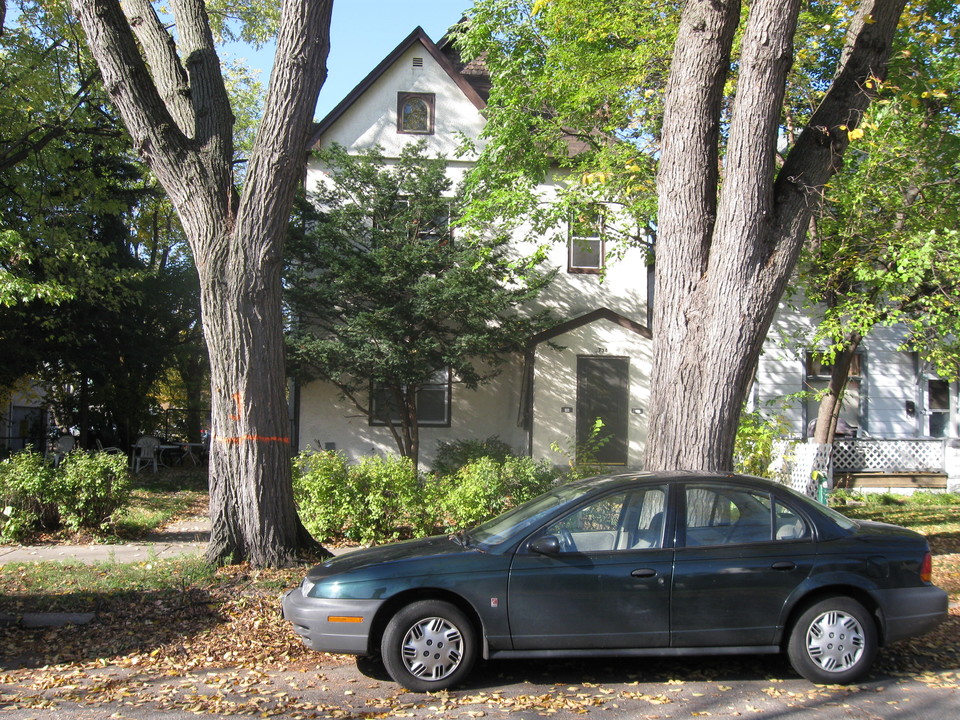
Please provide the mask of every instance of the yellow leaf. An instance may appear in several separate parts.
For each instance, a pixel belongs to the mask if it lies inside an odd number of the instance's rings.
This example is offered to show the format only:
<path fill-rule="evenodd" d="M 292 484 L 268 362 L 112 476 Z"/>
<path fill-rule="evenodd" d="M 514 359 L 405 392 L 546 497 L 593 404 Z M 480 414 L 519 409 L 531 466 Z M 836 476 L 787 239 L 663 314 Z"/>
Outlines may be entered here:
<path fill-rule="evenodd" d="M 864 132 L 861 128 L 857 128 L 849 132 L 848 136 L 850 140 L 856 140 L 861 138 L 864 136 Z"/>

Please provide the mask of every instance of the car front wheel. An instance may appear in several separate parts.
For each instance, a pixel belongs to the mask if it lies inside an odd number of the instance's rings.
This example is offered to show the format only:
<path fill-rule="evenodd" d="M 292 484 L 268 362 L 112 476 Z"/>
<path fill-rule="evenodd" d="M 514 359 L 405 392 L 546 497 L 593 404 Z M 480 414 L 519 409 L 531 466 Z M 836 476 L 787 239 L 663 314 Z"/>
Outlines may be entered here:
<path fill-rule="evenodd" d="M 854 682 L 861 678 L 869 671 L 878 650 L 878 635 L 874 620 L 861 604 L 847 597 L 838 596 L 819 601 L 806 609 L 798 618 L 792 629 L 787 649 L 791 664 L 798 673 L 812 682 L 820 684 L 844 684 Z"/>
<path fill-rule="evenodd" d="M 462 681 L 472 668 L 477 652 L 476 634 L 470 620 L 456 607 L 446 602 L 435 600 L 425 600 L 412 603 L 400 609 L 389 622 L 382 638 L 381 655 L 387 670 L 394 681 L 412 691 L 427 692 L 448 688 Z"/>

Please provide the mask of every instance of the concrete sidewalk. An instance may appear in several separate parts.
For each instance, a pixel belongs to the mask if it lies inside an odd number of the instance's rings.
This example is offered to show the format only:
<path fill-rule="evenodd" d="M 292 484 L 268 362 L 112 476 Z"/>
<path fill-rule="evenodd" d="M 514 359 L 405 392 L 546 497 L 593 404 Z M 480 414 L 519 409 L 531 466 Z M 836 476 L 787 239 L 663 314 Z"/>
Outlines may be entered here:
<path fill-rule="evenodd" d="M 80 562 L 90 564 L 101 562 L 134 563 L 185 555 L 199 555 L 203 553 L 209 540 L 210 528 L 209 518 L 197 517 L 181 521 L 149 536 L 140 542 L 121 544 L 100 544 L 66 545 L 59 544 L 24 546 L 0 546 L 0 564 L 53 561 L 58 562 Z"/>

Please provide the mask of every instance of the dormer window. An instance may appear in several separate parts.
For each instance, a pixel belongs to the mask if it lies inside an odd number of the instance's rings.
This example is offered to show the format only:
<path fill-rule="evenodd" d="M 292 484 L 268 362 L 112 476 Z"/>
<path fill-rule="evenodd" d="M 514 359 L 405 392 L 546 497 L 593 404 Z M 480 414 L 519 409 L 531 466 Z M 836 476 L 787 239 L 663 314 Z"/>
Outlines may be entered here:
<path fill-rule="evenodd" d="M 434 134 L 434 119 L 435 97 L 434 93 L 417 93 L 406 92 L 398 94 L 398 109 L 397 132 L 403 134 Z"/>

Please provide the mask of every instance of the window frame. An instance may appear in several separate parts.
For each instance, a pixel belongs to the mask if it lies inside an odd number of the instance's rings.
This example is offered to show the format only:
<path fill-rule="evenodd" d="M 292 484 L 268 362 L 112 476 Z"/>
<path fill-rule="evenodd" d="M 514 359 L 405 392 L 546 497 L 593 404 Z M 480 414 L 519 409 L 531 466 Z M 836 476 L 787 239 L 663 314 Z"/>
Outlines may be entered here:
<path fill-rule="evenodd" d="M 427 93 L 407 91 L 403 91 L 397 93 L 397 113 L 396 126 L 398 134 L 427 135 L 433 135 L 435 132 L 435 119 L 436 97 L 435 93 Z M 411 99 L 421 100 L 425 103 L 427 112 L 427 128 L 423 130 L 415 130 L 404 127 L 404 106 Z"/>
<path fill-rule="evenodd" d="M 450 427 L 452 418 L 452 370 L 448 367 L 437 371 L 437 375 L 444 373 L 443 381 L 432 383 L 425 383 L 417 390 L 417 403 L 418 407 L 417 422 L 417 427 Z M 442 420 L 424 420 L 419 413 L 421 393 L 425 390 L 435 390 L 442 387 L 443 397 L 443 412 L 444 416 Z M 369 394 L 368 424 L 372 427 L 385 427 L 402 424 L 402 419 L 398 416 L 387 419 L 381 418 L 378 413 L 376 399 L 386 389 L 371 380 Z"/>
<path fill-rule="evenodd" d="M 594 216 L 593 220 L 577 223 L 572 215 L 568 220 L 567 235 L 567 272 L 571 274 L 600 274 L 605 270 L 606 252 L 606 224 L 602 206 L 594 206 L 589 212 Z M 579 249 L 584 252 L 587 244 L 594 243 L 598 244 L 596 266 L 579 264 L 574 263 L 574 254 L 578 243 L 582 245 Z M 576 231 L 589 223 L 593 224 L 597 232 L 592 235 L 578 233 Z"/>

